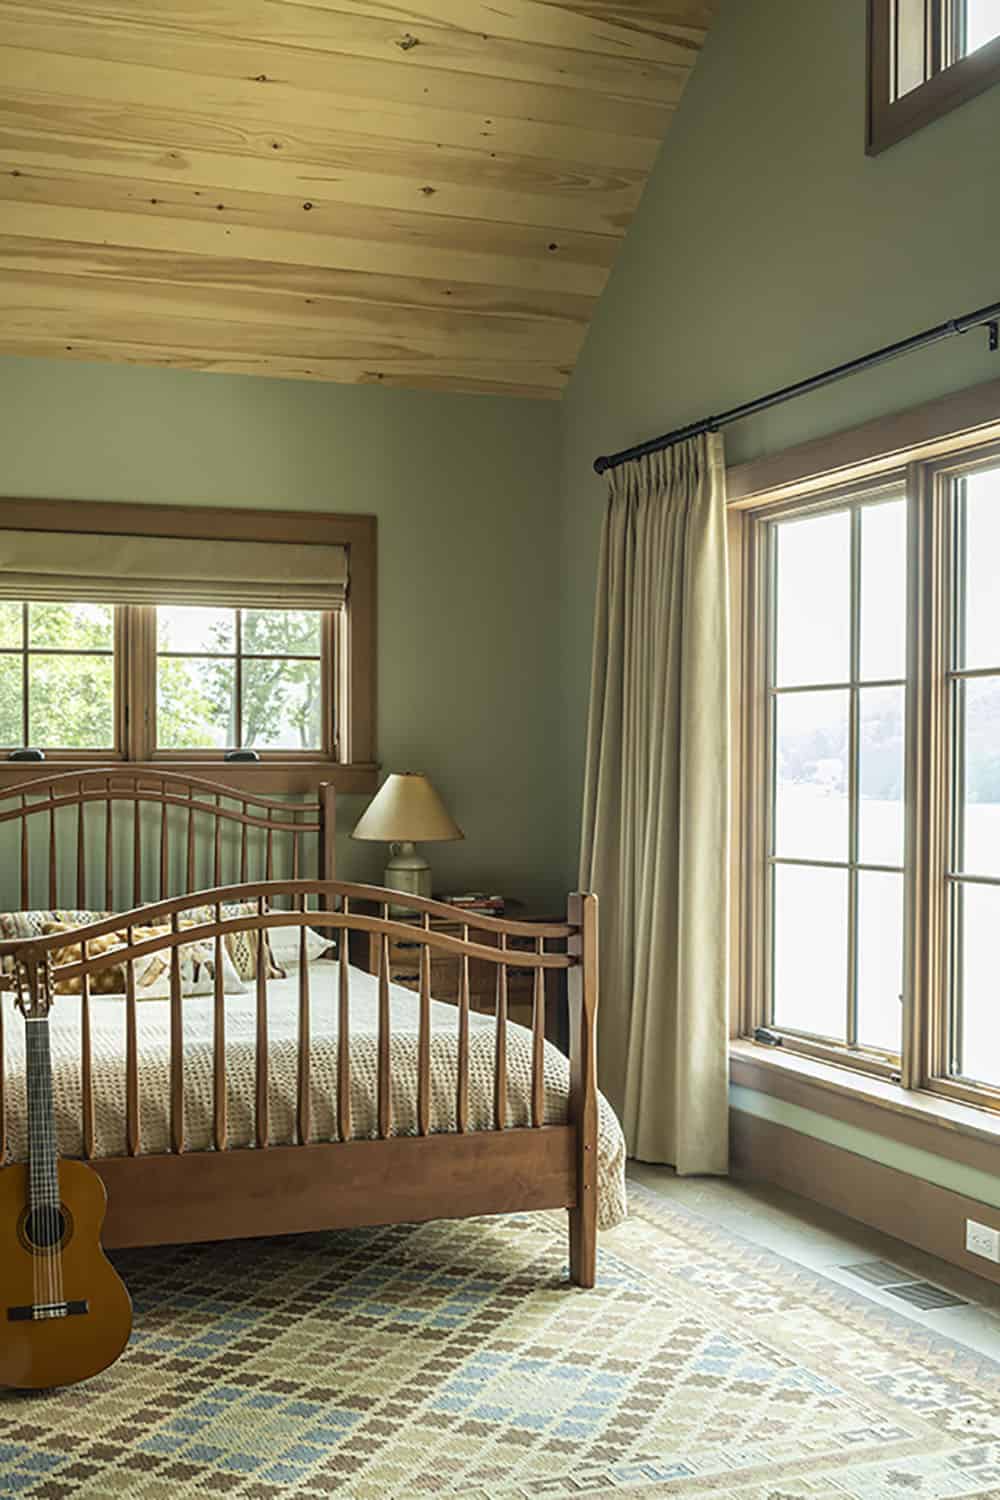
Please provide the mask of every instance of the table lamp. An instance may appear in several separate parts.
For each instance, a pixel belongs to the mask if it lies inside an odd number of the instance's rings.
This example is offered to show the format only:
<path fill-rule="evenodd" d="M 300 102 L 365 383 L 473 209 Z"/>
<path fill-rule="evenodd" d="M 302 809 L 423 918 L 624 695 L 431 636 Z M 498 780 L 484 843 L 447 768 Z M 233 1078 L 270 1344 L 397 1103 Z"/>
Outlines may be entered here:
<path fill-rule="evenodd" d="M 423 773 L 406 772 L 390 774 L 355 827 L 352 837 L 357 839 L 389 842 L 392 854 L 384 871 L 383 883 L 387 888 L 413 895 L 431 897 L 432 879 L 429 863 L 415 847 L 416 842 L 450 841 L 464 838 L 464 834 L 451 817 L 434 787 Z"/>

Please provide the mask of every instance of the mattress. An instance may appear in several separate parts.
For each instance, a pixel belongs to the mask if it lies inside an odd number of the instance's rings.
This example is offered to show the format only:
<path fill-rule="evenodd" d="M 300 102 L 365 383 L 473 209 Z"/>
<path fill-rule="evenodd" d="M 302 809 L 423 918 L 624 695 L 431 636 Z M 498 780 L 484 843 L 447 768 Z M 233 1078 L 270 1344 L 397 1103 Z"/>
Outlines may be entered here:
<path fill-rule="evenodd" d="M 91 996 L 91 1021 L 96 1157 L 126 1154 L 125 1005 L 122 997 Z M 268 983 L 270 1144 L 295 1143 L 299 990 L 298 973 Z M 312 1141 L 336 1140 L 338 966 L 319 959 L 310 964 Z M 137 1003 L 141 1153 L 169 1151 L 169 1001 L 155 998 Z M 351 1100 L 353 1135 L 360 1138 L 377 1136 L 378 979 L 353 965 L 350 971 Z M 214 1001 L 209 997 L 183 1000 L 185 1150 L 198 1151 L 212 1147 Z M 228 1146 L 238 1148 L 254 1145 L 256 998 L 252 992 L 226 996 Z M 58 1146 L 62 1155 L 81 1157 L 80 997 L 58 995 L 49 1018 Z M 394 984 L 391 994 L 392 1134 L 417 1134 L 418 996 Z M 452 1004 L 431 1003 L 431 1131 L 455 1131 L 458 1013 Z M 625 1218 L 624 1139 L 613 1110 L 602 1095 L 599 1100 L 598 1193 L 600 1228 L 610 1228 Z M 475 1131 L 493 1128 L 495 1022 L 492 1017 L 472 1013 L 469 1038 L 469 1127 Z M 24 1161 L 27 1155 L 23 1024 L 5 994 L 8 1161 Z M 532 1037 L 527 1028 L 507 1023 L 507 1119 L 510 1126 L 530 1124 Z M 569 1063 L 563 1054 L 546 1042 L 544 1057 L 545 1124 L 566 1123 L 569 1094 Z"/>

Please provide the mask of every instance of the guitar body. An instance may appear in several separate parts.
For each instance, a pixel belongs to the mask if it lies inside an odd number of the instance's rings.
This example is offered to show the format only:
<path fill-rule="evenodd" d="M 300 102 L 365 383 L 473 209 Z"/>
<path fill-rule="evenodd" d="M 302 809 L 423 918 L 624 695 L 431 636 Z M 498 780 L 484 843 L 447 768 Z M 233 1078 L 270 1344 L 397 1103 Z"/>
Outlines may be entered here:
<path fill-rule="evenodd" d="M 82 1162 L 60 1159 L 57 1164 L 60 1215 L 54 1231 L 62 1246 L 55 1263 L 52 1251 L 33 1243 L 29 1203 L 29 1168 L 18 1164 L 0 1169 L 0 1387 L 43 1389 L 72 1384 L 100 1373 L 117 1359 L 128 1343 L 133 1319 L 128 1291 L 101 1249 L 100 1234 L 105 1214 L 106 1190 L 99 1175 Z M 39 1318 L 31 1309 L 51 1306 L 67 1310 Z M 60 1266 L 60 1280 L 55 1282 L 54 1263 Z"/>

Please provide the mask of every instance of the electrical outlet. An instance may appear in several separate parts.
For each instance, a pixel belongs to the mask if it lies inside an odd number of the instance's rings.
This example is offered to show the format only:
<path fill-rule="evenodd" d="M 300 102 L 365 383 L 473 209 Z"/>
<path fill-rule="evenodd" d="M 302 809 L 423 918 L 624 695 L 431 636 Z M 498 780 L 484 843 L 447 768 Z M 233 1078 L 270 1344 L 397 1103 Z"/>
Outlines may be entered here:
<path fill-rule="evenodd" d="M 1000 1230 L 971 1220 L 966 1220 L 966 1248 L 969 1253 L 977 1255 L 996 1263 L 1000 1263 Z"/>

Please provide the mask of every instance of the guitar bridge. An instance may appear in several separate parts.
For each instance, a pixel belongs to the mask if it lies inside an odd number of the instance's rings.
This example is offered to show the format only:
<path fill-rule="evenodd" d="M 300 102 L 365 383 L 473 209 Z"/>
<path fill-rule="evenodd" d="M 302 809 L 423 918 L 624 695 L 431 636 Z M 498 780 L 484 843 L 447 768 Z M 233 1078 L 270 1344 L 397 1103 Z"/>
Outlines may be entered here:
<path fill-rule="evenodd" d="M 88 1304 L 85 1299 L 59 1302 L 14 1306 L 7 1308 L 7 1321 L 40 1321 L 82 1315 L 88 1313 Z"/>

